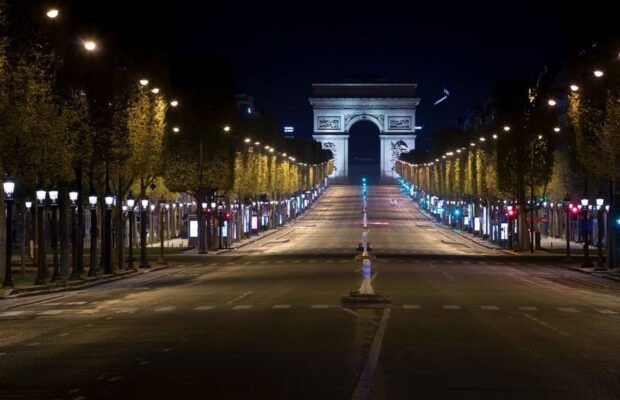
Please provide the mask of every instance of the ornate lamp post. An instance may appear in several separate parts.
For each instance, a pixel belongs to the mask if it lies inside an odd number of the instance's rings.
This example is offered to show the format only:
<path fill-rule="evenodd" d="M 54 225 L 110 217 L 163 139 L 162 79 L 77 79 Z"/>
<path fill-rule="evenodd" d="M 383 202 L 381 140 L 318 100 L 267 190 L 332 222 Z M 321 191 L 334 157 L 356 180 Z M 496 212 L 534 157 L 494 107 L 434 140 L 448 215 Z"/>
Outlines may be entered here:
<path fill-rule="evenodd" d="M 603 260 L 602 249 L 603 245 L 604 227 L 604 199 L 600 197 L 596 199 L 597 219 L 597 226 L 598 230 L 597 239 L 597 262 L 595 270 L 606 270 L 605 264 Z"/>
<path fill-rule="evenodd" d="M 582 264 L 581 268 L 592 268 L 593 266 L 589 256 L 589 246 L 588 223 L 588 214 L 589 216 L 588 207 L 589 201 L 586 197 L 581 200 L 582 211 L 584 222 L 584 241 L 583 250 L 585 258 L 584 262 Z"/>
<path fill-rule="evenodd" d="M 111 258 L 111 238 L 112 234 L 111 227 L 111 217 L 112 209 L 114 201 L 114 197 L 111 193 L 107 193 L 104 197 L 105 204 L 106 208 L 105 209 L 104 220 L 105 228 L 104 245 L 103 243 L 104 249 L 104 274 L 112 274 L 113 272 Z"/>
<path fill-rule="evenodd" d="M 208 212 L 208 206 L 207 202 L 202 202 L 201 205 L 200 215 L 199 220 L 199 224 L 198 228 L 199 228 L 198 234 L 199 238 L 199 254 L 207 254 L 205 243 L 205 232 L 206 234 L 205 225 L 205 216 Z"/>
<path fill-rule="evenodd" d="M 570 214 L 570 210 L 572 203 L 570 199 L 567 194 L 567 196 L 564 200 L 564 204 L 566 217 L 565 225 L 566 243 L 566 253 L 565 262 L 570 262 L 571 258 L 570 251 L 570 221 L 571 219 Z"/>
<path fill-rule="evenodd" d="M 78 254 L 78 246 L 77 231 L 78 227 L 77 214 L 77 210 L 78 192 L 74 190 L 69 192 L 69 196 L 71 203 L 71 226 L 72 260 L 72 268 L 71 279 L 79 279 L 83 271 L 79 271 Z"/>
<path fill-rule="evenodd" d="M 45 243 L 44 215 L 45 203 L 47 195 L 47 191 L 40 189 L 36 193 L 38 204 L 38 218 L 37 222 L 38 240 L 38 265 L 37 276 L 35 284 L 40 285 L 45 285 L 46 283 L 45 278 L 48 276 Z"/>
<path fill-rule="evenodd" d="M 217 206 L 218 212 L 218 234 L 219 240 L 218 249 L 223 249 L 223 228 L 224 224 L 223 217 L 223 203 L 220 201 Z"/>
<path fill-rule="evenodd" d="M 159 203 L 159 221 L 158 219 L 160 242 L 160 254 L 158 260 L 158 264 L 166 265 L 167 263 L 164 256 L 164 242 L 165 220 L 164 222 L 165 217 L 165 213 L 167 204 L 165 200 L 160 200 Z"/>
<path fill-rule="evenodd" d="M 129 254 L 128 258 L 127 269 L 131 270 L 135 269 L 133 261 L 133 244 L 134 222 L 135 218 L 134 217 L 135 204 L 135 200 L 131 192 L 130 192 L 126 200 L 127 208 L 128 206 L 129 230 Z"/>
<path fill-rule="evenodd" d="M 146 245 L 147 247 L 146 238 L 146 225 L 147 215 L 149 204 L 149 199 L 145 197 L 140 200 L 141 209 L 140 230 L 140 235 L 141 241 L 140 245 L 141 247 L 141 251 L 140 268 L 151 268 L 148 262 Z"/>
<path fill-rule="evenodd" d="M 32 205 L 32 201 L 26 200 L 24 203 L 26 210 L 23 214 L 23 218 L 24 232 L 22 239 L 22 247 L 21 268 L 22 274 L 25 274 L 26 268 L 25 264 L 26 260 L 25 254 L 26 250 L 25 247 L 28 246 L 28 250 L 30 250 L 30 243 L 26 242 L 26 239 L 30 237 L 27 234 L 28 230 L 27 226 L 27 216 L 31 210 Z"/>
<path fill-rule="evenodd" d="M 88 198 L 91 213 L 90 224 L 90 234 L 91 238 L 90 253 L 90 266 L 88 276 L 96 276 L 97 272 L 97 236 L 98 232 L 97 223 L 97 214 L 96 210 L 97 200 L 97 196 L 93 193 L 91 193 Z"/>
<path fill-rule="evenodd" d="M 60 280 L 61 278 L 59 262 L 58 253 L 58 226 L 57 222 L 58 196 L 58 190 L 50 190 L 48 194 L 51 201 L 51 212 L 50 216 L 51 226 L 51 242 L 53 254 L 53 272 L 51 280 L 53 282 Z"/>
<path fill-rule="evenodd" d="M 5 202 L 7 207 L 6 218 L 6 251 L 5 278 L 3 283 L 3 287 L 13 287 L 14 285 L 12 274 L 12 225 L 13 213 L 12 208 L 13 204 L 13 195 L 15 186 L 15 182 L 7 176 L 4 180 L 3 185 L 5 196 Z"/>

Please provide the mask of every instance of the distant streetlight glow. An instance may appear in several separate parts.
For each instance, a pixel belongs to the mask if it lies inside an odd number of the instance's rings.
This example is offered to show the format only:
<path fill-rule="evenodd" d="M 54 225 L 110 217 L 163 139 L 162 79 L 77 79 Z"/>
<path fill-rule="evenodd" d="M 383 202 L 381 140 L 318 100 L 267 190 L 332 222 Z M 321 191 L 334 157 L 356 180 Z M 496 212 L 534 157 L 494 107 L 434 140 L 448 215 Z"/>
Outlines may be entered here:
<path fill-rule="evenodd" d="M 496 134 L 494 134 L 492 135 L 493 139 L 498 139 L 498 135 Z"/>
<path fill-rule="evenodd" d="M 507 132 L 510 131 L 511 127 L 510 129 L 510 126 L 504 126 L 503 129 L 505 129 L 503 130 Z"/>
<path fill-rule="evenodd" d="M 574 84 L 570 85 L 570 87 L 571 91 L 575 92 L 579 90 L 579 86 L 575 84 Z"/>
<path fill-rule="evenodd" d="M 599 78 L 603 76 L 604 75 L 603 71 L 599 70 L 595 70 L 594 73 L 595 77 Z"/>
<path fill-rule="evenodd" d="M 482 142 L 486 141 L 486 138 L 485 137 L 481 137 L 478 139 Z"/>
<path fill-rule="evenodd" d="M 229 132 L 231 128 L 229 127 L 231 126 L 226 126 L 222 129 L 226 132 Z"/>
<path fill-rule="evenodd" d="M 538 139 L 540 140 L 543 139 L 543 135 L 538 135 Z"/>
<path fill-rule="evenodd" d="M 548 103 L 551 106 L 555 106 L 557 104 L 556 100 L 552 99 L 550 99 L 549 98 Z"/>
<path fill-rule="evenodd" d="M 174 128 L 173 126 L 173 130 L 176 134 L 177 133 L 180 131 L 180 128 L 175 126 Z"/>
<path fill-rule="evenodd" d="M 160 88 L 154 88 L 150 91 L 154 94 L 158 94 L 160 90 L 158 89 Z"/>
<path fill-rule="evenodd" d="M 560 127 L 554 127 L 554 132 L 560 132 Z"/>
<path fill-rule="evenodd" d="M 246 143 L 250 143 L 251 141 L 251 139 L 249 138 L 245 138 L 244 141 Z"/>
<path fill-rule="evenodd" d="M 170 105 L 173 107 L 177 107 L 178 105 L 179 104 L 177 100 L 174 100 L 170 102 Z"/>
<path fill-rule="evenodd" d="M 83 44 L 84 48 L 88 51 L 93 51 L 95 50 L 97 46 L 95 42 L 91 40 L 87 40 L 83 42 Z"/>
<path fill-rule="evenodd" d="M 138 82 L 143 86 L 145 86 L 149 84 L 149 80 L 145 79 L 142 79 Z"/>
<path fill-rule="evenodd" d="M 48 18 L 53 19 L 59 16 L 59 10 L 57 9 L 50 9 L 46 14 Z"/>

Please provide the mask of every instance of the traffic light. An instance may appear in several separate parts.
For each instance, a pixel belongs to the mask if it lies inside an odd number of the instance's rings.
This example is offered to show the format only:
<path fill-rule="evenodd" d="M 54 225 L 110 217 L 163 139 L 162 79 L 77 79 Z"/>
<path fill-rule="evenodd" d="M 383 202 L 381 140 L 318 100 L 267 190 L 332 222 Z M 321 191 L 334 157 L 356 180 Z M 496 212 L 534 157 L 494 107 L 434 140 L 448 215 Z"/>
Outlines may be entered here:
<path fill-rule="evenodd" d="M 508 205 L 506 214 L 508 219 L 515 219 L 517 215 L 515 208 L 511 205 Z"/>
<path fill-rule="evenodd" d="M 459 217 L 461 213 L 461 210 L 459 208 L 455 208 L 457 209 L 454 209 L 454 215 L 457 217 Z"/>
<path fill-rule="evenodd" d="M 573 219 L 574 220 L 576 220 L 578 217 L 580 211 L 579 208 L 576 204 L 571 204 L 570 207 L 570 212 Z"/>
<path fill-rule="evenodd" d="M 224 220 L 226 221 L 230 221 L 230 214 L 231 213 L 227 212 L 224 215 Z"/>

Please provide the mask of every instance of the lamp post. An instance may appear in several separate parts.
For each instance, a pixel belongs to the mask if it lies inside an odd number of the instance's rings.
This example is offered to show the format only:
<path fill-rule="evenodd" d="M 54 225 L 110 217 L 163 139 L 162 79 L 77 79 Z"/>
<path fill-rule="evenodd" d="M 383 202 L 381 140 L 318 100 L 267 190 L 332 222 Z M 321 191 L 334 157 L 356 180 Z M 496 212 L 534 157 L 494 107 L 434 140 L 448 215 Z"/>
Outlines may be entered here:
<path fill-rule="evenodd" d="M 199 215 L 198 221 L 199 225 L 198 224 L 199 231 L 198 229 L 199 249 L 199 254 L 206 254 L 205 241 L 205 214 L 207 213 L 208 205 L 206 202 L 201 202 L 201 209 Z"/>
<path fill-rule="evenodd" d="M 159 226 L 160 246 L 160 254 L 158 260 L 158 264 L 164 265 L 168 264 L 167 263 L 164 256 L 164 242 L 165 220 L 164 222 L 165 217 L 166 205 L 167 205 L 165 200 L 159 200 L 159 217 L 158 222 Z"/>
<path fill-rule="evenodd" d="M 51 280 L 53 282 L 60 280 L 61 278 L 59 262 L 58 253 L 58 226 L 57 222 L 58 196 L 58 190 L 50 190 L 48 193 L 51 203 L 50 223 L 51 229 L 51 242 L 53 254 L 53 272 Z"/>
<path fill-rule="evenodd" d="M 91 225 L 90 230 L 91 241 L 90 250 L 90 266 L 88 276 L 96 276 L 97 272 L 97 236 L 98 232 L 97 223 L 97 214 L 96 210 L 97 200 L 97 196 L 93 193 L 91 193 L 88 198 L 91 213 L 90 224 Z"/>
<path fill-rule="evenodd" d="M 567 196 L 564 200 L 565 213 L 566 215 L 565 227 L 566 233 L 565 231 L 566 237 L 566 251 L 565 262 L 570 262 L 571 258 L 570 249 L 570 208 L 572 204 L 572 203 L 569 197 Z"/>
<path fill-rule="evenodd" d="M 12 223 L 13 213 L 12 208 L 14 188 L 15 188 L 15 183 L 8 175 L 4 180 L 3 185 L 5 196 L 5 202 L 7 207 L 6 218 L 6 253 L 5 276 L 3 284 L 3 287 L 13 287 L 14 285 L 12 274 Z"/>
<path fill-rule="evenodd" d="M 24 276 L 26 272 L 25 257 L 26 248 L 24 247 L 28 246 L 28 253 L 30 256 L 30 243 L 26 241 L 27 237 L 29 239 L 31 235 L 27 235 L 28 230 L 27 225 L 28 227 L 27 220 L 27 215 L 30 213 L 32 205 L 32 201 L 27 200 L 24 202 L 26 210 L 23 215 L 23 224 L 24 228 L 23 232 L 24 232 L 22 239 L 22 247 L 21 268 L 21 272 Z M 32 232 L 30 229 L 30 233 Z"/>
<path fill-rule="evenodd" d="M 127 269 L 131 270 L 135 269 L 133 261 L 133 242 L 134 224 L 134 220 L 135 200 L 131 192 L 130 192 L 126 200 L 127 208 L 128 206 L 129 230 L 129 254 L 127 266 Z"/>
<path fill-rule="evenodd" d="M 605 264 L 603 260 L 603 254 L 602 248 L 604 232 L 604 199 L 600 197 L 596 199 L 597 219 L 597 226 L 598 230 L 597 239 L 597 262 L 595 270 L 606 270 Z"/>
<path fill-rule="evenodd" d="M 584 262 L 582 264 L 581 268 L 592 268 L 593 266 L 589 256 L 589 246 L 588 223 L 588 208 L 589 200 L 586 198 L 581 199 L 582 212 L 584 220 L 584 241 L 583 250 L 585 258 Z"/>
<path fill-rule="evenodd" d="M 218 239 L 219 243 L 218 245 L 218 249 L 223 249 L 223 237 L 222 237 L 224 221 L 223 223 L 223 203 L 220 201 L 217 206 L 218 212 Z"/>
<path fill-rule="evenodd" d="M 113 272 L 111 258 L 111 240 L 112 232 L 111 217 L 112 209 L 114 201 L 114 197 L 111 193 L 107 193 L 104 198 L 106 209 L 105 207 L 104 222 L 105 229 L 104 242 L 104 261 L 103 259 L 104 267 L 104 274 L 112 274 Z"/>
<path fill-rule="evenodd" d="M 37 277 L 35 283 L 37 285 L 45 285 L 46 283 L 45 278 L 48 276 L 47 265 L 45 243 L 44 216 L 45 202 L 47 195 L 47 191 L 41 189 L 36 192 L 36 194 L 38 205 L 38 217 L 37 221 L 38 241 L 38 264 Z"/>
<path fill-rule="evenodd" d="M 78 192 L 74 190 L 69 192 L 69 196 L 71 203 L 71 227 L 72 259 L 72 266 L 71 279 L 79 279 L 83 271 L 79 271 L 78 254 L 78 249 L 77 228 L 78 224 L 77 217 L 77 208 Z"/>
<path fill-rule="evenodd" d="M 146 224 L 148 207 L 149 207 L 149 199 L 145 197 L 140 200 L 141 209 L 140 232 L 140 242 L 141 249 L 140 268 L 150 268 L 147 257 L 146 246 Z"/>

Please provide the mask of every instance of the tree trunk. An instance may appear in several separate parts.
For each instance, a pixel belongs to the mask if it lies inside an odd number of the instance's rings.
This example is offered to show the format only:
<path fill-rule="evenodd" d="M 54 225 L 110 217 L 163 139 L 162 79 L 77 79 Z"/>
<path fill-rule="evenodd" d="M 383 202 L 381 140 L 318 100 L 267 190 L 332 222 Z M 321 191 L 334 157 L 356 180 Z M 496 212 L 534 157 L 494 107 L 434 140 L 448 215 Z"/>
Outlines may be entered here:
<path fill-rule="evenodd" d="M 59 189 L 59 224 L 60 236 L 59 234 L 60 242 L 60 272 L 62 277 L 65 278 L 69 276 L 69 251 L 68 228 L 69 228 L 67 211 L 68 207 L 68 192 L 66 184 L 61 184 Z"/>

